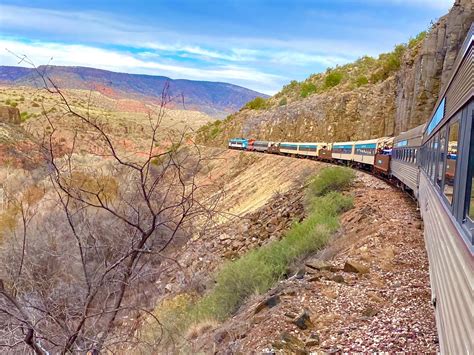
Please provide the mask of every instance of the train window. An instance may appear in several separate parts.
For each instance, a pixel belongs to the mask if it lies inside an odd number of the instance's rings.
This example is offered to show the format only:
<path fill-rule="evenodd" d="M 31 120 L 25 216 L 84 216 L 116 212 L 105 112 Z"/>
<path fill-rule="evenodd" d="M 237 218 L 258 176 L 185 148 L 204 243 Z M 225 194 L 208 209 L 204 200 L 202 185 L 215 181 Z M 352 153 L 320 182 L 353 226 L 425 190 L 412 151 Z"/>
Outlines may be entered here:
<path fill-rule="evenodd" d="M 456 170 L 456 166 L 459 134 L 459 120 L 450 125 L 448 135 L 447 148 L 446 161 L 444 190 L 444 194 L 448 200 L 451 205 L 453 201 L 454 190 L 454 186 Z"/>
<path fill-rule="evenodd" d="M 426 160 L 428 161 L 426 162 L 427 166 L 426 171 L 428 176 L 432 175 L 431 174 L 432 167 L 431 162 L 432 158 L 433 146 L 433 139 L 431 139 L 428 143 Z"/>
<path fill-rule="evenodd" d="M 471 185 L 469 202 L 467 207 L 468 209 L 468 215 L 471 220 L 474 221 L 474 175 L 473 170 L 474 170 L 471 166 L 471 177 L 470 179 Z M 471 165 L 473 159 L 471 157 Z"/>
<path fill-rule="evenodd" d="M 445 128 L 443 128 L 440 133 L 440 138 L 439 142 L 440 148 L 438 156 L 437 164 L 438 164 L 437 168 L 438 170 L 437 175 L 436 182 L 439 187 L 442 187 L 445 160 L 446 140 L 446 133 Z"/>
<path fill-rule="evenodd" d="M 467 215 L 471 221 L 471 227 L 473 226 L 474 218 L 474 125 L 472 125 L 471 128 L 470 149 L 469 152 L 468 169 L 467 192 L 468 193 L 467 200 Z M 473 231 L 473 240 L 474 238 L 474 229 L 470 230 Z M 474 245 L 474 239 L 473 242 Z M 470 183 L 470 188 L 469 186 Z"/>
<path fill-rule="evenodd" d="M 433 141 L 433 146 L 431 162 L 431 168 L 430 177 L 433 182 L 434 182 L 435 178 L 437 163 L 438 159 L 439 145 L 439 134 L 436 134 Z"/>

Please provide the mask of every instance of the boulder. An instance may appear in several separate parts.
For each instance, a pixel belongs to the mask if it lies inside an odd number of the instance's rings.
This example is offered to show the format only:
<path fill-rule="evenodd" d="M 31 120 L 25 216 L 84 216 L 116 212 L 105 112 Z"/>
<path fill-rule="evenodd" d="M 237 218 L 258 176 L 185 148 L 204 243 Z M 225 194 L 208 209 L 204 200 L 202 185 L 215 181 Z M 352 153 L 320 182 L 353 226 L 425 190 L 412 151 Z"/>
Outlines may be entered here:
<path fill-rule="evenodd" d="M 280 303 L 280 299 L 279 295 L 274 295 L 266 299 L 257 305 L 256 310 L 255 308 L 254 314 L 256 314 L 266 308 L 272 308 L 279 304 Z"/>
<path fill-rule="evenodd" d="M 379 310 L 371 306 L 367 306 L 362 312 L 362 316 L 367 317 L 372 317 L 376 315 L 379 311 Z"/>
<path fill-rule="evenodd" d="M 20 112 L 18 108 L 7 106 L 0 106 L 0 122 L 2 122 L 14 124 L 20 124 L 21 122 L 20 116 Z"/>
<path fill-rule="evenodd" d="M 354 261 L 348 260 L 347 260 L 344 266 L 343 271 L 348 272 L 364 274 L 369 273 L 369 268 L 362 264 Z"/>
<path fill-rule="evenodd" d="M 305 348 L 304 342 L 299 339 L 295 336 L 287 332 L 283 332 L 280 336 L 280 340 L 273 343 L 272 346 L 277 349 L 285 351 L 292 353 L 290 354 L 305 355 L 309 353 Z"/>
<path fill-rule="evenodd" d="M 305 330 L 313 327 L 313 323 L 311 321 L 309 313 L 305 310 L 304 310 L 297 318 L 293 320 L 293 323 L 299 328 L 303 330 Z"/>
<path fill-rule="evenodd" d="M 335 267 L 331 264 L 325 261 L 318 259 L 311 259 L 307 261 L 306 260 L 305 264 L 307 267 L 318 271 L 323 270 L 333 271 Z"/>
<path fill-rule="evenodd" d="M 330 279 L 333 281 L 337 283 L 345 283 L 345 280 L 343 276 L 338 274 L 336 275 L 335 275 Z"/>

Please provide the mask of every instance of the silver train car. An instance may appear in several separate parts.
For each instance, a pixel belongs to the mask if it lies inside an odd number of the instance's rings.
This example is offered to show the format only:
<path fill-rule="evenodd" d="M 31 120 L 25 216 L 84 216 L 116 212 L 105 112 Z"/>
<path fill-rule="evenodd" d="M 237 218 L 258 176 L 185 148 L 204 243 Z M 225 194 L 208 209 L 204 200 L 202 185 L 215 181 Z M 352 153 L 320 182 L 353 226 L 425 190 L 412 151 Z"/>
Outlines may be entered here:
<path fill-rule="evenodd" d="M 474 296 L 473 292 L 474 282 L 474 104 L 474 28 L 472 25 L 469 34 L 456 60 L 451 79 L 439 98 L 431 119 L 424 130 L 421 151 L 421 164 L 419 182 L 419 204 L 425 227 L 424 232 L 429 261 L 433 304 L 435 305 L 436 318 L 441 352 L 447 354 L 474 354 Z"/>
<path fill-rule="evenodd" d="M 263 152 L 267 152 L 269 147 L 270 142 L 266 141 L 254 141 L 252 145 L 253 145 L 253 149 L 254 151 Z"/>
<path fill-rule="evenodd" d="M 422 141 L 423 133 L 425 126 L 424 124 L 402 133 L 394 139 L 390 168 L 391 170 L 391 175 L 397 178 L 400 183 L 412 190 L 415 197 L 418 197 L 419 171 L 418 163 L 419 159 L 420 148 Z"/>

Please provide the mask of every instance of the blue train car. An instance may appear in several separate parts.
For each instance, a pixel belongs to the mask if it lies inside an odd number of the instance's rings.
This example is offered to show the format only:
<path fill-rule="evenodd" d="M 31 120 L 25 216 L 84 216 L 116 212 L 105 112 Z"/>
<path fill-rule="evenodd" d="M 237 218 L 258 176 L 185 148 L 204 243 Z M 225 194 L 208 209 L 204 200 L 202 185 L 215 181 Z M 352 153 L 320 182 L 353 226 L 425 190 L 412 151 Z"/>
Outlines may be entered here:
<path fill-rule="evenodd" d="M 249 143 L 247 139 L 243 138 L 233 138 L 229 140 L 228 145 L 229 149 L 247 150 L 245 149 L 247 149 Z"/>

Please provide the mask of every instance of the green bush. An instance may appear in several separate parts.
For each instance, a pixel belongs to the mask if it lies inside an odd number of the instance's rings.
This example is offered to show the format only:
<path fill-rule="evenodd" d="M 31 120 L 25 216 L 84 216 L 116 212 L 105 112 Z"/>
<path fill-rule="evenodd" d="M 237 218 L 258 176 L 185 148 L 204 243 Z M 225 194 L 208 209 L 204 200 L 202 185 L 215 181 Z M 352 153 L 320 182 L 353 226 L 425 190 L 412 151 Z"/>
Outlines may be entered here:
<path fill-rule="evenodd" d="M 326 194 L 331 191 L 341 191 L 349 187 L 349 186 L 355 177 L 354 171 L 348 168 L 331 167 L 322 170 L 317 177 L 312 180 L 309 185 L 309 188 L 312 194 L 316 196 L 321 196 Z"/>
<path fill-rule="evenodd" d="M 267 102 L 264 98 L 258 97 L 257 97 L 251 101 L 250 101 L 243 107 L 249 109 L 258 110 L 267 108 Z"/>
<path fill-rule="evenodd" d="M 331 88 L 336 86 L 340 83 L 344 76 L 342 72 L 335 70 L 333 70 L 326 75 L 325 82 L 325 87 L 327 88 Z"/>
<path fill-rule="evenodd" d="M 31 117 L 29 113 L 27 112 L 21 112 L 20 114 L 20 118 L 21 122 L 25 122 L 27 120 Z"/>
<path fill-rule="evenodd" d="M 197 131 L 197 141 L 200 143 L 206 143 L 210 141 L 215 139 L 221 133 L 223 121 L 219 120 L 215 120 L 217 121 L 210 122 L 200 127 Z"/>
<path fill-rule="evenodd" d="M 258 249 L 249 252 L 236 261 L 226 263 L 217 274 L 215 287 L 205 296 L 200 300 L 190 312 L 190 321 L 195 322 L 211 319 L 223 320 L 233 314 L 248 297 L 256 293 L 264 293 L 286 274 L 290 265 L 299 259 L 323 247 L 331 235 L 338 227 L 338 214 L 352 207 L 352 198 L 342 195 L 339 191 L 348 186 L 354 176 L 349 169 L 339 168 L 329 168 L 323 170 L 310 184 L 308 195 L 310 209 L 308 217 L 302 223 L 295 223 L 280 241 L 276 241 Z"/>
<path fill-rule="evenodd" d="M 279 101 L 279 106 L 283 106 L 287 105 L 287 99 L 288 98 L 284 97 Z"/>
<path fill-rule="evenodd" d="M 369 81 L 367 77 L 365 76 L 359 76 L 355 81 L 356 86 L 358 87 L 368 84 Z"/>
<path fill-rule="evenodd" d="M 301 85 L 300 92 L 300 96 L 304 98 L 316 92 L 317 90 L 316 86 L 313 83 L 309 82 L 303 82 Z"/>
<path fill-rule="evenodd" d="M 401 44 L 396 46 L 392 52 L 388 53 L 384 53 L 379 56 L 380 68 L 373 73 L 370 81 L 375 83 L 386 79 L 395 72 L 401 67 L 402 59 L 403 56 L 407 47 L 406 45 Z"/>
<path fill-rule="evenodd" d="M 415 46 L 426 38 L 427 33 L 428 32 L 424 31 L 422 32 L 421 32 L 416 36 L 414 38 L 410 38 L 408 43 L 408 47 L 411 49 L 415 47 Z"/>

